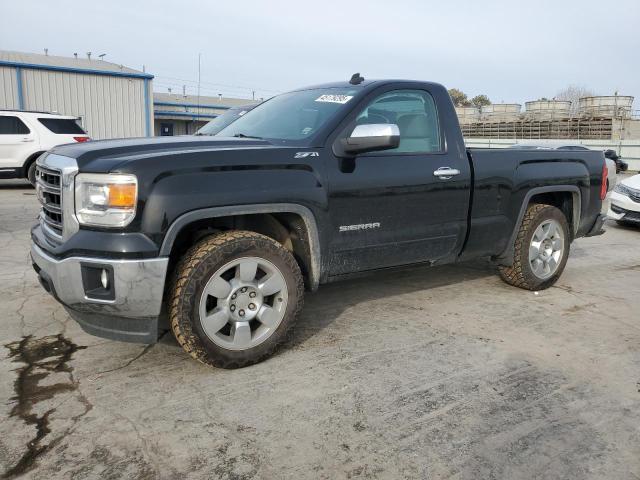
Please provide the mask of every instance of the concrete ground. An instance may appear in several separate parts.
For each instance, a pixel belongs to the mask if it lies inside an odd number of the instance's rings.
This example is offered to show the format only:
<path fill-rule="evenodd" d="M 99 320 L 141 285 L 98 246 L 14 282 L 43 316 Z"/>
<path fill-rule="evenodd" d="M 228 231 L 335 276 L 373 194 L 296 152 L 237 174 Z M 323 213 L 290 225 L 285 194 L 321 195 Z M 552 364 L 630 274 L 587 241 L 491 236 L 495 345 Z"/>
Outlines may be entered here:
<path fill-rule="evenodd" d="M 381 274 L 326 286 L 308 297 L 294 340 L 274 357 L 259 365 L 232 372 L 208 368 L 187 357 L 169 334 L 153 347 L 107 341 L 85 334 L 39 286 L 28 259 L 29 229 L 39 209 L 33 191 L 19 182 L 2 182 L 0 189 L 0 306 L 3 316 L 0 345 L 0 469 L 8 475 L 35 478 L 201 478 L 246 479 L 304 478 L 619 479 L 640 478 L 640 231 L 609 224 L 606 235 L 575 241 L 565 273 L 554 288 L 536 293 L 508 287 L 485 262 Z"/>

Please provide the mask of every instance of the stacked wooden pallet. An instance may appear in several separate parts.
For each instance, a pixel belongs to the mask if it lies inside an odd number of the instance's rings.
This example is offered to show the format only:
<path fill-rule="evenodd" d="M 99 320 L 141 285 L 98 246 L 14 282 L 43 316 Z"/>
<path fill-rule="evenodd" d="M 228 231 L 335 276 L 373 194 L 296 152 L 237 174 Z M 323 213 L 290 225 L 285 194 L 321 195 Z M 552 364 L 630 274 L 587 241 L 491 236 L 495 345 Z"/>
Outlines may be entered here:
<path fill-rule="evenodd" d="M 548 120 L 522 120 L 506 122 L 485 121 L 469 123 L 461 125 L 464 137 L 470 137 L 505 139 L 572 139 L 576 140 L 585 139 L 612 139 L 612 118 L 588 118 L 572 117 L 572 118 Z"/>

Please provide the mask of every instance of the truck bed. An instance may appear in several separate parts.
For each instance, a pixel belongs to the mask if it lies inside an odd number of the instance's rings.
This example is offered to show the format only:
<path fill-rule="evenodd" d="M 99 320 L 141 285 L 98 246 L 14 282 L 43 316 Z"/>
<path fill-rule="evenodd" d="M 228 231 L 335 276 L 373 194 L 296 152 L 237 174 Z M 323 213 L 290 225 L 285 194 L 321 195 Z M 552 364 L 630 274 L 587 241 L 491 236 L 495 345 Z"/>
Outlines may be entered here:
<path fill-rule="evenodd" d="M 484 255 L 499 256 L 504 254 L 512 242 L 514 230 L 530 198 L 534 196 L 554 195 L 554 191 L 571 191 L 576 203 L 571 209 L 573 233 L 574 238 L 586 235 L 594 224 L 601 209 L 600 192 L 600 183 L 604 161 L 603 153 L 598 151 L 526 150 L 468 148 L 467 153 L 473 172 L 473 185 L 467 241 L 461 257 L 468 258 Z"/>

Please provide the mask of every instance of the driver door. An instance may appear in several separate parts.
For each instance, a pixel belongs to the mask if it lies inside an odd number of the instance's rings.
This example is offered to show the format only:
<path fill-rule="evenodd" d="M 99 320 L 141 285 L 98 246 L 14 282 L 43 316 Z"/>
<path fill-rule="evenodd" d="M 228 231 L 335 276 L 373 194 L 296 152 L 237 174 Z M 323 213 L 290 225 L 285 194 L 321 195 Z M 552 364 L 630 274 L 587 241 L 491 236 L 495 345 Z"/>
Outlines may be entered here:
<path fill-rule="evenodd" d="M 390 90 L 378 95 L 358 114 L 355 120 L 347 129 L 346 136 L 359 124 L 396 124 L 400 132 L 400 145 L 395 149 L 361 154 L 351 159 L 336 159 L 330 167 L 329 204 L 333 230 L 331 251 L 330 275 L 339 275 L 359 271 L 422 262 L 442 262 L 455 258 L 461 247 L 465 235 L 469 201 L 470 170 L 467 158 L 447 150 L 434 99 L 427 90 Z M 459 173 L 450 177 L 440 176 L 436 172 L 445 166 Z"/>

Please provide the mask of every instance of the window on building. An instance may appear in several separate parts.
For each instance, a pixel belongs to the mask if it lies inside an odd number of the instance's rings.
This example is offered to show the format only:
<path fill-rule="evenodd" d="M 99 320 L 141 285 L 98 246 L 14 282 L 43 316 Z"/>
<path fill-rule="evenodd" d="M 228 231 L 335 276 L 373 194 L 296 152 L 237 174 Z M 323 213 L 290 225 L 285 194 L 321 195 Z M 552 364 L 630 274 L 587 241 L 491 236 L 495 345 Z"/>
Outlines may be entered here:
<path fill-rule="evenodd" d="M 30 132 L 29 128 L 17 117 L 11 116 L 0 115 L 0 135 L 20 135 L 29 134 Z"/>

